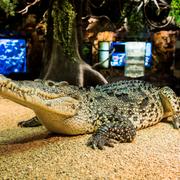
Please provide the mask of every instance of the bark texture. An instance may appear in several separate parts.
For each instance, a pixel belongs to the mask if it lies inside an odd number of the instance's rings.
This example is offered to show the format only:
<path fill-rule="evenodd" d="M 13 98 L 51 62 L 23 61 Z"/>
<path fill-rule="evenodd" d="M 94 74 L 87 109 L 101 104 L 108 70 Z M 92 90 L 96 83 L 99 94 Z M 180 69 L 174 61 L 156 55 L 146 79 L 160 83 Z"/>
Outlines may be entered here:
<path fill-rule="evenodd" d="M 76 13 L 73 6 L 72 2 L 65 0 L 60 1 L 56 0 L 53 0 L 50 5 L 48 13 L 48 22 L 47 39 L 44 51 L 43 60 L 43 64 L 41 72 L 40 78 L 46 79 L 50 79 L 56 81 L 67 81 L 71 84 L 82 86 L 93 86 L 97 84 L 103 84 L 107 83 L 106 79 L 98 72 L 92 68 L 82 60 L 79 54 L 77 33 L 76 20 Z"/>

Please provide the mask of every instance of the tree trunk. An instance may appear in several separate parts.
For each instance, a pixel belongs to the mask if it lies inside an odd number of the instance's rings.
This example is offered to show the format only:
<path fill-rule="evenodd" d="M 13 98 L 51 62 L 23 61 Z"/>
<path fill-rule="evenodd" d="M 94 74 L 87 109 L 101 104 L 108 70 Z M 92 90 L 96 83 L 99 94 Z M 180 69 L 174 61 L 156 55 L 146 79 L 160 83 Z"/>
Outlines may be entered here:
<path fill-rule="evenodd" d="M 98 72 L 93 69 L 80 58 L 78 47 L 77 31 L 76 22 L 76 14 L 72 5 L 68 0 L 53 0 L 49 7 L 48 16 L 48 26 L 47 39 L 44 51 L 43 58 L 43 64 L 41 72 L 40 78 L 53 80 L 56 81 L 67 81 L 71 84 L 82 86 L 93 86 L 97 84 L 103 84 L 107 83 L 106 79 Z"/>

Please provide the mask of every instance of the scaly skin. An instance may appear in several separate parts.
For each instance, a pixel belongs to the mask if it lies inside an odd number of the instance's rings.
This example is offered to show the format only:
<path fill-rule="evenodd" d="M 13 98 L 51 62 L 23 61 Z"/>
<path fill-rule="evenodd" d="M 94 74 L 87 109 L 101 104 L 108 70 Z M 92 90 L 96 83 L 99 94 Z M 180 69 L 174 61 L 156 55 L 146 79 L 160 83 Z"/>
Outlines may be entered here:
<path fill-rule="evenodd" d="M 118 98 L 122 96 L 124 97 L 124 98 L 128 96 L 133 96 L 135 93 L 138 100 L 143 99 L 147 96 L 148 97 L 153 95 L 154 97 L 158 95 L 161 99 L 161 103 L 163 107 L 164 111 L 164 113 L 163 118 L 167 118 L 167 120 L 172 121 L 174 126 L 174 128 L 179 128 L 180 124 L 176 119 L 174 122 L 174 117 L 179 116 L 180 108 L 179 110 L 180 104 L 180 97 L 177 97 L 173 90 L 169 87 L 165 87 L 161 88 L 153 85 L 153 84 L 140 80 L 125 80 L 117 82 L 114 83 L 97 86 L 95 89 L 102 92 L 106 92 L 108 95 L 115 96 Z"/>
<path fill-rule="evenodd" d="M 157 88 L 150 93 L 122 93 L 117 96 L 117 94 L 113 95 L 108 95 L 107 93 L 97 89 L 92 88 L 88 90 L 69 85 L 67 82 L 61 82 L 57 83 L 52 81 L 44 81 L 40 80 L 32 81 L 14 81 L 1 75 L 0 78 L 0 95 L 1 95 L 9 99 L 32 109 L 36 114 L 41 123 L 49 130 L 53 132 L 72 135 L 90 133 L 94 133 L 88 144 L 95 148 L 103 149 L 103 145 L 112 146 L 111 139 L 117 140 L 121 142 L 130 142 L 135 138 L 136 130 L 151 126 L 161 121 L 165 117 L 170 117 L 175 124 L 179 124 L 179 101 L 172 90 L 167 87 L 161 89 Z M 175 103 L 177 107 L 174 107 Z"/>
<path fill-rule="evenodd" d="M 135 94 L 140 97 L 142 96 L 146 96 L 159 90 L 160 88 L 161 87 L 157 87 L 150 83 L 140 80 L 123 80 L 121 81 L 120 81 L 113 83 L 97 86 L 96 87 L 95 89 L 102 92 L 106 92 L 109 95 L 122 96 L 122 94 L 129 94 L 127 95 Z"/>

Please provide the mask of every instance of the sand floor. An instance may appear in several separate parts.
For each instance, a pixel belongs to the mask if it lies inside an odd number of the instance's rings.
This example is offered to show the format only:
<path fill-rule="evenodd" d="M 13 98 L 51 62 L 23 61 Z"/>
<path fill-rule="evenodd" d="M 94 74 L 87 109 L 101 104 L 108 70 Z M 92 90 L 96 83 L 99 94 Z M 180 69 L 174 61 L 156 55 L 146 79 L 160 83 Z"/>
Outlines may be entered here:
<path fill-rule="evenodd" d="M 114 148 L 106 147 L 104 151 L 98 150 L 94 150 L 86 146 L 86 143 L 90 135 L 84 135 L 68 137 L 69 136 L 48 136 L 48 132 L 44 127 L 32 128 L 23 128 L 17 127 L 17 122 L 33 117 L 34 115 L 32 111 L 6 99 L 0 98 L 0 180 L 8 179 L 9 180 L 27 180 L 32 179 L 44 180 L 79 179 L 86 180 L 97 179 L 138 180 L 180 180 L 180 130 L 174 130 L 170 124 L 162 123 L 152 127 L 139 131 L 133 143 L 127 143 L 123 144 L 117 143 Z"/>

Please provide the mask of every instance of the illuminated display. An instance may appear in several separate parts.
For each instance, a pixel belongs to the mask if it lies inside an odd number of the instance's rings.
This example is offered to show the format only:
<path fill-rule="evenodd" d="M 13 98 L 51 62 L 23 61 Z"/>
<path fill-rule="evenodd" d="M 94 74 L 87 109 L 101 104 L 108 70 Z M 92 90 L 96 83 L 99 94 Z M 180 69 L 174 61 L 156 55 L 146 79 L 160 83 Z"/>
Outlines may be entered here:
<path fill-rule="evenodd" d="M 13 73 L 22 73 L 26 72 L 26 41 L 23 39 L 7 39 L 1 38 L 0 41 L 0 74 L 4 74 L 7 75 Z"/>
<path fill-rule="evenodd" d="M 138 64 L 140 55 L 139 53 L 141 53 L 144 55 L 140 57 L 143 57 L 144 65 L 144 66 L 148 68 L 151 67 L 152 63 L 152 43 L 150 42 L 112 42 L 111 44 L 111 48 L 110 48 L 112 53 L 111 58 L 110 65 L 114 67 L 121 67 L 125 66 L 127 62 L 126 63 L 127 57 L 134 57 L 130 59 L 133 59 L 134 61 L 136 62 L 133 62 Z M 131 48 L 131 50 L 128 50 L 127 52 L 127 48 Z M 132 45 L 133 46 L 129 45 L 132 44 Z M 137 44 L 135 45 L 133 45 L 133 44 Z M 142 63 L 141 59 L 140 60 Z M 128 53 L 130 54 L 127 54 Z"/>
<path fill-rule="evenodd" d="M 144 64 L 145 62 L 145 67 L 151 67 L 152 63 L 152 43 L 148 42 L 146 44 L 145 55 Z"/>
<path fill-rule="evenodd" d="M 118 66 L 116 67 L 121 66 L 125 66 L 126 56 L 125 47 L 125 43 L 121 42 L 112 42 L 111 45 L 111 49 L 113 52 L 111 57 L 111 61 L 110 62 L 111 66 Z"/>

